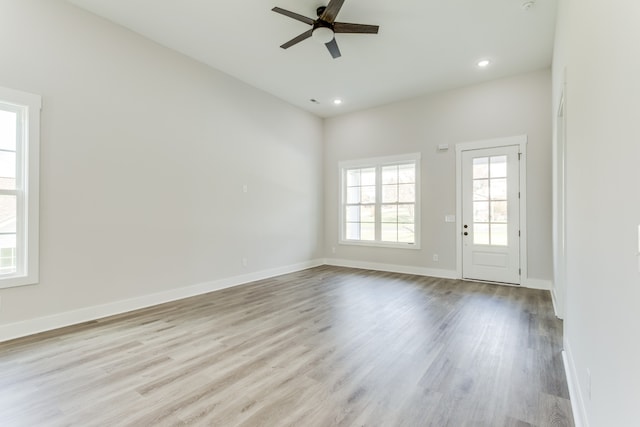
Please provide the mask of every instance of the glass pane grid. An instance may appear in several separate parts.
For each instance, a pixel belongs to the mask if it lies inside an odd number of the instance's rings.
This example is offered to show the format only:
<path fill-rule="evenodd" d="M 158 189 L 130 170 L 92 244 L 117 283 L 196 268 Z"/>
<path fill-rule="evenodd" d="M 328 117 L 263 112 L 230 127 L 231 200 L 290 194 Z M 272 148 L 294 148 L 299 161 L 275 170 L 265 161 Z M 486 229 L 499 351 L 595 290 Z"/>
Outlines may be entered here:
<path fill-rule="evenodd" d="M 473 212 L 473 237 L 474 244 L 503 246 L 508 244 L 508 214 L 507 191 L 507 156 L 496 156 L 473 158 L 472 173 L 473 192 L 472 196 Z"/>
<path fill-rule="evenodd" d="M 407 164 L 383 165 L 376 167 L 346 169 L 345 174 L 345 234 L 345 240 L 376 241 L 395 243 L 415 243 L 415 224 L 416 178 L 415 161 Z M 379 209 L 380 218 L 376 218 L 376 209 Z M 376 238 L 376 227 L 379 234 Z M 376 169 L 380 175 L 376 177 Z M 376 197 L 381 197 L 379 202 Z"/>
<path fill-rule="evenodd" d="M 0 274 L 12 274 L 17 271 L 16 240 L 16 234 L 2 234 L 0 237 Z"/>

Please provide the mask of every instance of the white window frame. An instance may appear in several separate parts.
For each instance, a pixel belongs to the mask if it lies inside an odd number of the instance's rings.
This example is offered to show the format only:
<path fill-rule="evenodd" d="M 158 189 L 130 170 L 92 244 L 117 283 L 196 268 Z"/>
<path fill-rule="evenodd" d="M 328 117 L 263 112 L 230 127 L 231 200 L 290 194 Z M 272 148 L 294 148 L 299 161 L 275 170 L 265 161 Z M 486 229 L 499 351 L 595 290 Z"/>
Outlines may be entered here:
<path fill-rule="evenodd" d="M 16 190 L 0 190 L 0 194 L 7 194 L 16 195 L 17 201 L 16 272 L 12 274 L 0 275 L 0 288 L 4 288 L 35 284 L 39 281 L 39 162 L 40 136 L 40 114 L 42 103 L 41 96 L 7 88 L 0 87 L 0 103 L 9 110 L 17 111 L 19 115 L 16 146 Z"/>
<path fill-rule="evenodd" d="M 420 168 L 421 153 L 411 153 L 408 154 L 362 159 L 339 162 L 339 183 L 340 187 L 339 216 L 339 244 L 348 245 L 408 249 L 420 249 L 420 222 L 421 218 L 420 211 L 420 197 L 421 193 L 420 184 Z M 414 213 L 415 243 L 387 242 L 380 240 L 381 220 L 382 190 L 381 177 L 381 168 L 385 166 L 391 166 L 399 164 L 405 164 L 415 162 L 415 207 Z M 357 240 L 348 240 L 345 238 L 346 228 L 345 208 L 346 202 L 346 171 L 355 168 L 376 168 L 376 201 L 375 230 L 376 240 L 371 241 Z"/>

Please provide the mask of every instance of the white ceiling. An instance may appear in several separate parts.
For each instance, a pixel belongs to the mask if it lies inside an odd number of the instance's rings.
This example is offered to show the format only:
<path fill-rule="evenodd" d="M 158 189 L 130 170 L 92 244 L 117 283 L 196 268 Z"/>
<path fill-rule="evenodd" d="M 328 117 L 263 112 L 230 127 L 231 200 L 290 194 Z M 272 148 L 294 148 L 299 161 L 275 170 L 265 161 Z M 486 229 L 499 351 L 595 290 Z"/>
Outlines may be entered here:
<path fill-rule="evenodd" d="M 557 0 L 539 0 L 528 10 L 523 9 L 524 0 L 346 0 L 336 21 L 380 25 L 378 35 L 336 34 L 342 57 L 333 60 L 326 48 L 310 38 L 284 51 L 280 45 L 310 28 L 307 24 L 270 11 L 276 6 L 316 19 L 316 6 L 325 5 L 329 0 L 255 0 L 233 1 L 196 0 L 67 0 L 76 5 L 102 16 L 161 44 L 171 48 L 322 117 L 328 117 L 445 89 L 458 87 L 547 67 L 551 64 Z M 480 69 L 475 65 L 480 58 L 489 58 L 493 63 L 486 69 Z M 335 97 L 345 101 L 341 106 L 332 105 Z M 309 102 L 312 97 L 321 104 Z"/>

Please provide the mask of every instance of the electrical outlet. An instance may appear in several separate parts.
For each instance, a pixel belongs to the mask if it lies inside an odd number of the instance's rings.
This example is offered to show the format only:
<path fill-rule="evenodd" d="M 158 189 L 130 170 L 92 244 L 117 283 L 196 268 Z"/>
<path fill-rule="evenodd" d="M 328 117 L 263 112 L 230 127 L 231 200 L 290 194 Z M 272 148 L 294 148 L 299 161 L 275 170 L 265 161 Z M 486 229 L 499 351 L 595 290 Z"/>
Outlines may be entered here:
<path fill-rule="evenodd" d="M 591 399 L 592 394 L 591 379 L 591 374 L 590 369 L 587 369 L 586 372 L 586 386 L 587 396 L 590 401 Z"/>
<path fill-rule="evenodd" d="M 439 255 L 437 254 L 433 254 L 433 257 L 432 258 L 434 262 L 438 262 L 439 260 Z"/>
<path fill-rule="evenodd" d="M 248 264 L 247 258 L 245 258 L 243 257 L 241 261 L 243 267 L 246 267 Z"/>
<path fill-rule="evenodd" d="M 336 248 L 334 247 L 332 247 L 331 250 L 334 255 L 336 252 Z"/>

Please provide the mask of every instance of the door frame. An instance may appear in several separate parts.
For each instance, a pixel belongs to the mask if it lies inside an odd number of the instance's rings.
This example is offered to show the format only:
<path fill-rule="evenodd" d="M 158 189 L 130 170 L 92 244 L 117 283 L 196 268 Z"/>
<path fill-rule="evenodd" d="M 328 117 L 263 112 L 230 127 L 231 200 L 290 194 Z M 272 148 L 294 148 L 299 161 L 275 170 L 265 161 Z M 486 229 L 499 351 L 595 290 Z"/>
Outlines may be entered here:
<path fill-rule="evenodd" d="M 566 124 L 565 90 L 563 85 L 559 103 L 554 131 L 552 166 L 552 194 L 553 198 L 552 209 L 552 228 L 553 232 L 552 237 L 554 264 L 553 284 L 551 293 L 557 318 L 563 319 L 565 313 L 567 285 L 566 278 Z"/>
<path fill-rule="evenodd" d="M 481 149 L 498 148 L 510 146 L 518 146 L 520 155 L 519 170 L 519 184 L 520 190 L 519 207 L 520 241 L 519 239 L 520 267 L 520 285 L 523 285 L 528 276 L 527 263 L 527 233 L 526 210 L 526 159 L 527 135 L 518 135 L 509 137 L 472 141 L 455 144 L 456 156 L 456 268 L 456 274 L 458 279 L 463 279 L 462 244 L 463 237 L 462 230 L 462 152 Z"/>

